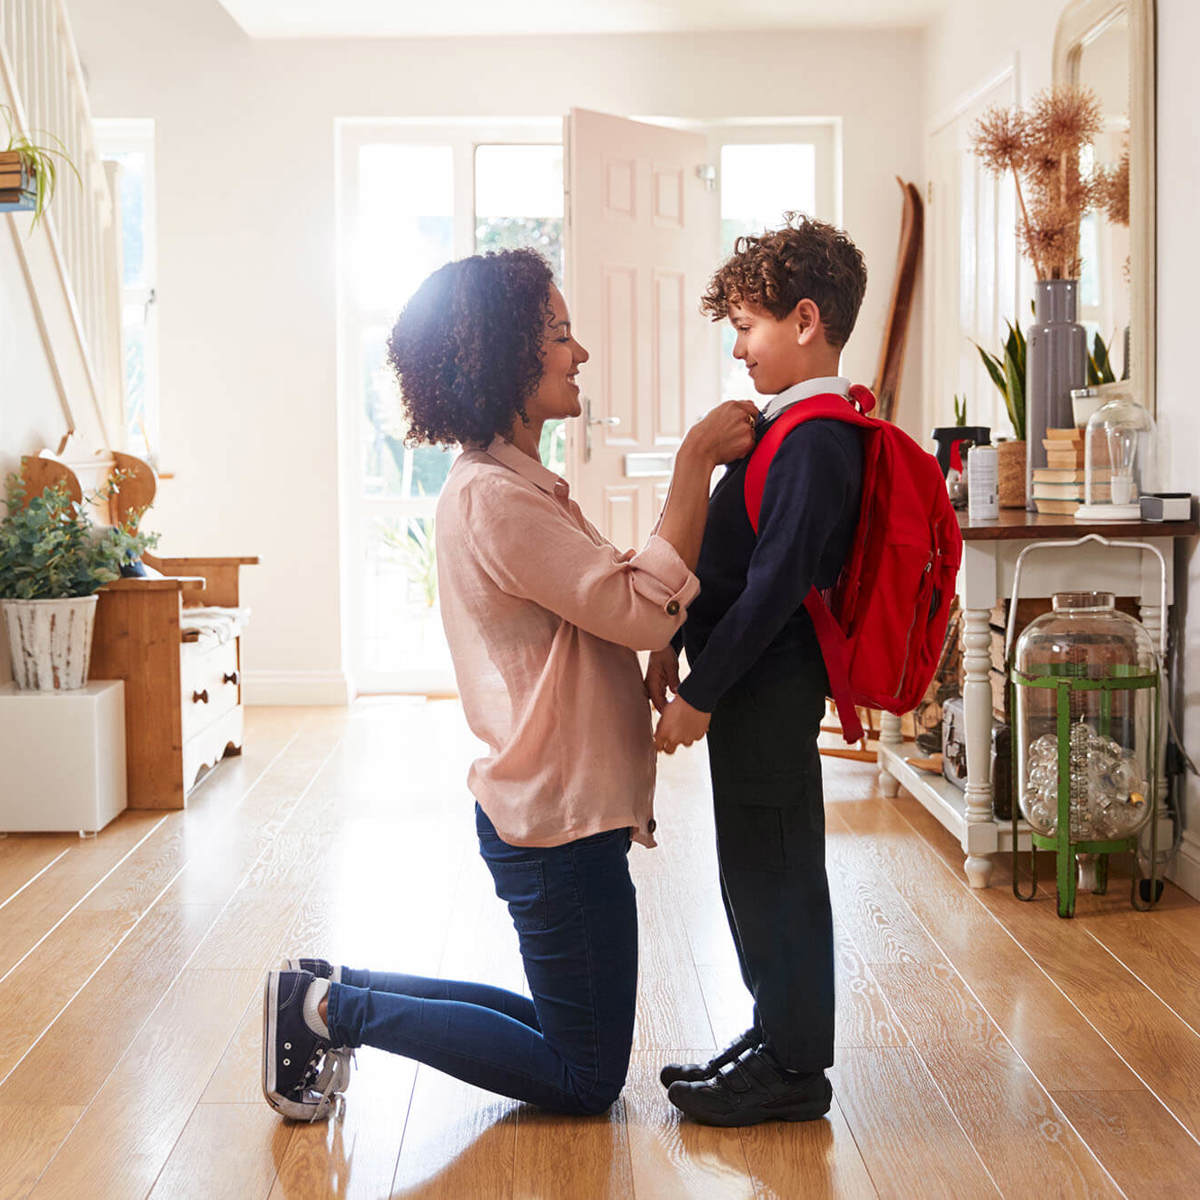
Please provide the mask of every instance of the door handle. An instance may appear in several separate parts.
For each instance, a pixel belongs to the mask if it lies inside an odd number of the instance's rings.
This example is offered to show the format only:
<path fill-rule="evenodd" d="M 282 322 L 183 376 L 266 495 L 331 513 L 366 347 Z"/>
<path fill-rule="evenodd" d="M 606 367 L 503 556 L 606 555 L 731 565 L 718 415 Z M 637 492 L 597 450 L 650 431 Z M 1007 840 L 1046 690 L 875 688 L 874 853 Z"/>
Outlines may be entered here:
<path fill-rule="evenodd" d="M 593 426 L 604 426 L 615 427 L 621 425 L 621 419 L 616 416 L 597 417 L 593 418 L 591 414 L 591 397 L 585 397 L 584 405 L 585 409 L 585 427 L 584 462 L 589 462 L 591 458 L 592 447 L 591 430 Z"/>

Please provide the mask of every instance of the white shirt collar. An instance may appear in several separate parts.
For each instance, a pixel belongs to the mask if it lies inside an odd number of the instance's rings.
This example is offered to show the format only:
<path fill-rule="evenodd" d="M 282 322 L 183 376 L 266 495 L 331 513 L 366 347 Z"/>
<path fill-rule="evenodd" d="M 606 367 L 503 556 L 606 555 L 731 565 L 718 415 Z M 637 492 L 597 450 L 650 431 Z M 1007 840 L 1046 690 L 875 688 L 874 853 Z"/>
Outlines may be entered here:
<path fill-rule="evenodd" d="M 850 380 L 843 377 L 818 377 L 799 382 L 775 396 L 771 399 L 763 410 L 766 420 L 772 420 L 793 404 L 817 395 L 831 393 L 849 397 Z"/>

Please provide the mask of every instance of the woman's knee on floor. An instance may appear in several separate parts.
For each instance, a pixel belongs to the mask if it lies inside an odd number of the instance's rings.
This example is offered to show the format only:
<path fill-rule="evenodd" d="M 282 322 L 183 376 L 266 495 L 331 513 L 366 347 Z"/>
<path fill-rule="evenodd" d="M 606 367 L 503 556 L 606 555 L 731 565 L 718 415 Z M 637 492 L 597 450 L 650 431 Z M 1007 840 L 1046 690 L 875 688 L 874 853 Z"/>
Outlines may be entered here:
<path fill-rule="evenodd" d="M 616 1082 L 601 1080 L 592 1075 L 581 1072 L 572 1072 L 569 1077 L 569 1100 L 563 1110 L 573 1115 L 598 1115 L 607 1111 L 619 1097 L 625 1082 L 623 1077 Z"/>

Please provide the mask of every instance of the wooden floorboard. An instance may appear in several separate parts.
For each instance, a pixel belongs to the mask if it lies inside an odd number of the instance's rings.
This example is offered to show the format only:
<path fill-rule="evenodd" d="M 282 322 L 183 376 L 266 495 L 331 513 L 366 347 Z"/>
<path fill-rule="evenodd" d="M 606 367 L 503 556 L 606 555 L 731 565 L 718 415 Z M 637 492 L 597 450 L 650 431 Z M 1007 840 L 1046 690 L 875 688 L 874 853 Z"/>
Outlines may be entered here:
<path fill-rule="evenodd" d="M 639 899 L 641 974 L 634 1051 L 624 1095 L 604 1116 L 562 1119 L 490 1094 L 398 1056 L 363 1049 L 339 1120 L 308 1126 L 281 1121 L 260 1099 L 261 982 L 283 954 L 322 954 L 357 967 L 466 978 L 526 991 L 515 936 L 476 847 L 465 773 L 477 750 L 456 702 L 381 697 L 345 710 L 250 709 L 246 753 L 212 771 L 180 814 L 126 813 L 96 839 L 34 834 L 0 839 L 0 1075 L 0 1198 L 243 1197 L 247 1200 L 407 1196 L 464 1200 L 864 1197 L 1193 1196 L 1200 1155 L 1200 905 L 1170 886 L 1159 912 L 1131 912 L 1127 880 L 1116 878 L 1108 896 L 1081 895 L 1075 921 L 1059 921 L 1048 888 L 1027 905 L 1011 896 L 1008 864 L 998 858 L 993 887 L 976 893 L 962 878 L 962 848 L 909 797 L 882 798 L 871 765 L 825 760 L 828 866 L 835 911 L 838 1012 L 834 1107 L 826 1121 L 719 1131 L 680 1119 L 656 1079 L 664 1061 L 705 1057 L 742 1030 L 751 1018 L 718 890 L 705 748 L 663 759 L 657 803 L 659 849 L 631 851 Z"/>

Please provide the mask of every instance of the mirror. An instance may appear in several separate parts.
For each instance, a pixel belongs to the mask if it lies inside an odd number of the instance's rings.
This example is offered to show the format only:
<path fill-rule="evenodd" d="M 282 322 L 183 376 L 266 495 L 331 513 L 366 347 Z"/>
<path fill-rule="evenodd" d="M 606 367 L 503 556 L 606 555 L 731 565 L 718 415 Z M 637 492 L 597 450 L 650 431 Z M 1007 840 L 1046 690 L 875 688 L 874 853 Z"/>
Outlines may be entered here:
<path fill-rule="evenodd" d="M 1094 144 L 1094 164 L 1118 173 L 1128 153 L 1128 204 L 1123 204 L 1126 188 L 1118 175 L 1110 189 L 1112 199 L 1089 214 L 1081 230 L 1080 320 L 1088 329 L 1088 342 L 1097 330 L 1109 346 L 1115 376 L 1129 378 L 1136 399 L 1155 412 L 1154 371 L 1155 362 L 1154 101 L 1155 92 L 1153 0 L 1070 0 L 1059 19 L 1054 48 L 1054 83 L 1090 87 L 1100 102 L 1104 125 Z"/>

